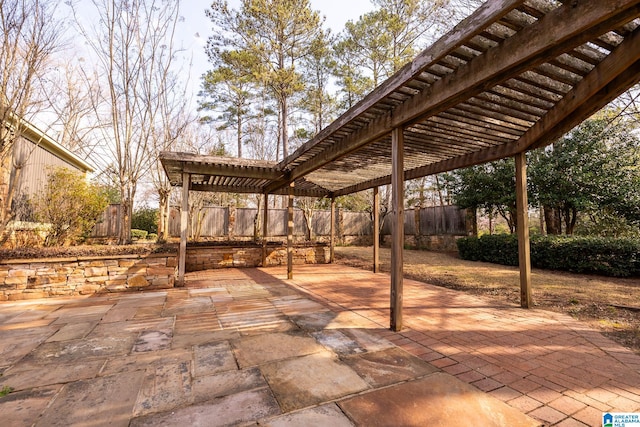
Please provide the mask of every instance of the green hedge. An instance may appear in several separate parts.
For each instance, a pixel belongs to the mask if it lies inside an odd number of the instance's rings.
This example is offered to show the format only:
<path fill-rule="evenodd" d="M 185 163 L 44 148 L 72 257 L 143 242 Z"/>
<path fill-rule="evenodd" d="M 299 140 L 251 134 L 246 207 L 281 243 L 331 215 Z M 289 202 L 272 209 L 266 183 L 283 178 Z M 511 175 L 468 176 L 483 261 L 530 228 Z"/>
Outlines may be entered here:
<path fill-rule="evenodd" d="M 622 239 L 591 237 L 555 236 L 533 236 L 531 240 L 531 258 L 532 266 L 537 268 L 568 271 L 578 273 L 598 274 L 621 277 L 640 276 L 640 240 L 634 239 Z M 457 242 L 460 258 L 467 260 L 481 261 L 513 266 L 518 266 L 518 252 L 517 237 L 513 235 L 503 234 L 499 235 L 484 235 L 479 238 L 471 237 L 459 239 Z"/>
<path fill-rule="evenodd" d="M 134 239 L 145 240 L 148 234 L 149 233 L 145 230 L 135 229 L 131 229 L 131 238 Z"/>

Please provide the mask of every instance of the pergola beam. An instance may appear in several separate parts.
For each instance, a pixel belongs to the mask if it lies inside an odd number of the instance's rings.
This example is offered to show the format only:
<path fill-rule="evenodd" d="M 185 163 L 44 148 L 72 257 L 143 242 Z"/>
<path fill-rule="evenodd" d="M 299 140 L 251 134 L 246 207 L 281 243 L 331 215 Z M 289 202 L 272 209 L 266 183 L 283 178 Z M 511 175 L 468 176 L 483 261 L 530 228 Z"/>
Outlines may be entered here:
<path fill-rule="evenodd" d="M 248 178 L 274 180 L 281 179 L 283 178 L 284 174 L 274 168 L 254 167 L 250 166 L 224 165 L 219 164 L 213 165 L 205 163 L 185 163 L 183 171 L 192 174 L 210 174 L 213 169 L 217 175 L 231 177 Z"/>

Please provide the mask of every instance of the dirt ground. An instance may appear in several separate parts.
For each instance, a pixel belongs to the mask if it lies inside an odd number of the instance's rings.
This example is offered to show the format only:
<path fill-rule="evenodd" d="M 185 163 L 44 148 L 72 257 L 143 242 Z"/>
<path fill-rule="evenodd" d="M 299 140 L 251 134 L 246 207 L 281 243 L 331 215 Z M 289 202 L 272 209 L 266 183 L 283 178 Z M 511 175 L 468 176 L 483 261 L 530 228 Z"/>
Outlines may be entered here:
<path fill-rule="evenodd" d="M 582 275 L 554 271 L 534 269 L 532 275 L 533 301 L 536 308 L 567 313 L 600 329 L 605 335 L 640 354 L 640 278 L 613 278 L 600 276 Z M 452 289 L 460 290 L 499 301 L 520 304 L 519 273 L 518 267 L 510 267 L 494 264 L 460 260 L 456 254 L 413 250 L 404 250 L 404 271 L 405 277 Z M 336 262 L 347 265 L 368 269 L 372 269 L 372 247 L 336 247 Z M 381 247 L 380 260 L 382 271 L 390 271 L 390 249 Z"/>

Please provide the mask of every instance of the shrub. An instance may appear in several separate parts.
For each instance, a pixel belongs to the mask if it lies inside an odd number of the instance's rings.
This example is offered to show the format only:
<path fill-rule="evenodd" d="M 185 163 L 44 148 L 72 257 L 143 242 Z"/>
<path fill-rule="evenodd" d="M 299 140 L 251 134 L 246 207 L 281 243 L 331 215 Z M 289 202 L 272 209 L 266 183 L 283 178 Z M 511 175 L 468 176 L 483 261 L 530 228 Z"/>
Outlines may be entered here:
<path fill-rule="evenodd" d="M 107 205 L 107 196 L 100 186 L 88 182 L 82 174 L 62 167 L 50 170 L 45 188 L 33 201 L 34 213 L 39 221 L 49 224 L 48 233 L 45 240 L 45 246 L 60 246 L 68 243 L 74 244 L 86 237 L 95 224 Z"/>
<path fill-rule="evenodd" d="M 518 265 L 518 245 L 516 236 L 508 234 L 498 234 L 496 235 L 484 235 L 479 238 L 469 237 L 458 239 L 457 243 L 460 256 L 462 259 L 478 261 L 491 262 L 506 265 Z"/>
<path fill-rule="evenodd" d="M 144 240 L 147 238 L 148 232 L 145 230 L 136 229 L 132 229 L 131 232 L 131 238 L 135 240 Z"/>
<path fill-rule="evenodd" d="M 568 271 L 578 273 L 598 274 L 610 276 L 627 277 L 640 275 L 640 240 L 627 238 L 623 239 L 595 237 L 549 236 L 532 236 L 531 241 L 531 258 L 532 266 L 538 268 Z M 518 258 L 517 237 L 513 235 L 498 235 L 490 236 L 486 235 L 479 238 L 469 237 L 458 240 L 459 255 L 463 259 L 490 262 L 506 265 L 518 265 Z"/>
<path fill-rule="evenodd" d="M 147 240 L 156 241 L 158 237 L 159 236 L 155 233 L 149 233 L 147 236 Z"/>

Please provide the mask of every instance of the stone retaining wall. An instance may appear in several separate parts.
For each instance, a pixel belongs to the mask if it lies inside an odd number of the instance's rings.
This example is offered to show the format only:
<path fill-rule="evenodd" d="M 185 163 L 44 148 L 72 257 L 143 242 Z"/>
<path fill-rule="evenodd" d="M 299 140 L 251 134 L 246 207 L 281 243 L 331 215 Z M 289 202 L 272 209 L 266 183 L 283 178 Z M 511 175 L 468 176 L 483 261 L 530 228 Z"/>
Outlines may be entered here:
<path fill-rule="evenodd" d="M 245 247 L 241 246 L 204 246 L 200 247 L 187 247 L 186 262 L 185 268 L 187 272 L 230 267 L 257 267 L 262 266 L 262 247 L 252 246 Z M 302 264 L 329 263 L 329 246 L 319 245 L 318 246 L 298 247 L 293 248 L 293 264 Z M 267 266 L 287 265 L 287 252 L 286 247 L 278 246 L 267 246 Z"/>
<path fill-rule="evenodd" d="M 0 261 L 0 301 L 28 299 L 58 296 L 92 294 L 100 292 L 112 292 L 149 289 L 162 289 L 174 287 L 177 258 L 177 254 L 150 254 L 148 255 L 134 255 L 28 259 L 6 260 Z"/>

